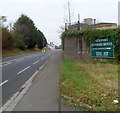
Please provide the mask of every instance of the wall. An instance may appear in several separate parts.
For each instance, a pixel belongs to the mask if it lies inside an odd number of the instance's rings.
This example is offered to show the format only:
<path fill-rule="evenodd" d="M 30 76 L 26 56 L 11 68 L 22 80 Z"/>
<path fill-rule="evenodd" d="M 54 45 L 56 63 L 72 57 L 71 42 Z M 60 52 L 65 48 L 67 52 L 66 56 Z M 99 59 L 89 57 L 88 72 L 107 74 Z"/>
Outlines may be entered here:
<path fill-rule="evenodd" d="M 63 42 L 64 42 L 64 59 L 75 60 L 83 60 L 88 61 L 92 60 L 90 56 L 90 50 L 85 41 L 84 42 L 84 38 L 82 37 L 76 38 L 78 37 L 72 37 L 68 38 L 66 37 Z"/>
<path fill-rule="evenodd" d="M 64 42 L 64 58 L 67 59 L 73 60 L 77 59 L 77 53 L 76 55 L 77 51 L 77 41 L 76 40 L 78 39 L 71 37 L 69 38 L 65 38 L 63 42 Z"/>
<path fill-rule="evenodd" d="M 66 59 L 80 61 L 92 62 L 95 61 L 103 61 L 112 60 L 110 59 L 106 59 L 96 58 L 92 58 L 90 54 L 90 47 L 87 45 L 85 39 L 84 41 L 84 37 L 69 37 L 69 38 L 67 37 L 65 38 L 63 39 L 65 40 L 62 40 L 64 46 L 63 51 L 63 58 Z"/>

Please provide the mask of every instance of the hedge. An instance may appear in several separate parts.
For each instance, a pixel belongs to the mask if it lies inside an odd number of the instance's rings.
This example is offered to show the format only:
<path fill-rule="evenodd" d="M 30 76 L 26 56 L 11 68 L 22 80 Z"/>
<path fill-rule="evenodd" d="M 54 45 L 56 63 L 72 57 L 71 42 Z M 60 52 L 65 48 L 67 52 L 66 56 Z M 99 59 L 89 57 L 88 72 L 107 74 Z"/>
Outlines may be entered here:
<path fill-rule="evenodd" d="M 67 31 L 63 32 L 61 38 L 64 38 L 69 37 L 67 38 L 72 37 L 82 37 L 80 36 L 84 37 L 84 38 L 89 46 L 90 42 L 90 40 L 100 38 L 107 38 L 111 37 L 113 39 L 115 47 L 114 49 L 115 53 L 115 59 L 119 60 L 120 62 L 120 29 L 118 28 L 116 29 L 105 29 L 101 30 L 99 29 L 95 29 L 80 31 Z"/>

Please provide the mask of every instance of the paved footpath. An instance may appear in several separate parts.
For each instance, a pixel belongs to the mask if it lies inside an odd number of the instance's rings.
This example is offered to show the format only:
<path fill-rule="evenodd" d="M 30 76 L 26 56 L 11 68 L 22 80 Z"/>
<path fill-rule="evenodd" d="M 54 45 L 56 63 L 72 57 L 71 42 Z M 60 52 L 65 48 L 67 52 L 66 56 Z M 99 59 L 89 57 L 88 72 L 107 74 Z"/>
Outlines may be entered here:
<path fill-rule="evenodd" d="M 62 60 L 62 52 L 60 52 L 53 56 L 52 56 L 45 66 L 39 71 L 37 75 L 33 81 L 33 83 L 29 89 L 26 93 L 18 103 L 13 110 L 14 111 L 73 111 L 77 111 L 79 110 L 72 107 L 67 106 L 62 103 L 60 99 L 59 86 L 60 75 L 59 74 L 59 66 Z"/>

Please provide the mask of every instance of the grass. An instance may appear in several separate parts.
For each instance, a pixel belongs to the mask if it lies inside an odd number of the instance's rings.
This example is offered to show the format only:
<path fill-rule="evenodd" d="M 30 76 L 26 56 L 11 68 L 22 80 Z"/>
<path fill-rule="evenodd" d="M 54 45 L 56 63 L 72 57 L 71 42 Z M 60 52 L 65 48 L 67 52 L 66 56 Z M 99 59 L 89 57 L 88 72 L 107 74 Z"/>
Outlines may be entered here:
<path fill-rule="evenodd" d="M 25 51 L 18 49 L 6 50 L 2 50 L 2 57 L 5 57 L 17 55 L 21 54 L 34 52 L 39 51 L 41 50 L 37 49 L 33 48 L 34 49 L 30 49 L 26 51 Z"/>
<path fill-rule="evenodd" d="M 118 111 L 118 104 L 114 104 L 113 101 L 114 100 L 118 100 L 118 64 L 104 63 L 83 63 L 66 60 L 62 62 L 61 67 L 61 75 L 60 86 L 61 96 L 65 101 L 66 103 L 71 104 L 75 106 L 77 106 L 87 111 Z M 66 96 L 68 97 L 70 98 L 66 98 Z"/>

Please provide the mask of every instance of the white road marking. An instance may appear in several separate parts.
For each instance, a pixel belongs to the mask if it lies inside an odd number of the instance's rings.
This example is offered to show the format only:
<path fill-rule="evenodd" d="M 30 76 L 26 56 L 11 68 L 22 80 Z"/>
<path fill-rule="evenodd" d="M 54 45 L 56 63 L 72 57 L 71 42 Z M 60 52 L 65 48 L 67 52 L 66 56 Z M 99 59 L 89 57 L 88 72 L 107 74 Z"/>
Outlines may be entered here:
<path fill-rule="evenodd" d="M 19 58 L 15 61 L 20 61 L 26 59 L 24 57 L 23 58 Z"/>
<path fill-rule="evenodd" d="M 2 62 L 2 64 L 9 63 L 10 62 L 18 60 L 16 59 L 12 59 L 14 60 L 10 60 L 6 62 Z"/>
<path fill-rule="evenodd" d="M 25 57 L 27 57 L 27 58 L 31 56 L 29 55 L 30 56 L 25 56 L 21 57 L 11 60 L 8 60 L 10 61 L 0 63 L 0 65 L 6 63 L 14 61 L 19 61 L 25 59 Z"/>
<path fill-rule="evenodd" d="M 21 61 L 19 59 L 15 61 Z"/>
<path fill-rule="evenodd" d="M 32 82 L 37 74 L 38 74 L 38 71 L 37 71 L 29 78 L 28 82 L 27 80 L 25 84 L 24 82 L 24 85 L 21 87 L 23 90 L 19 92 L 19 91 L 12 96 L 11 99 L 6 102 L 2 107 L 1 109 L 0 107 L 0 111 L 13 111 L 13 110 L 17 104 L 28 90 L 32 84 Z"/>
<path fill-rule="evenodd" d="M 45 64 L 46 65 L 48 61 L 46 61 Z"/>
<path fill-rule="evenodd" d="M 8 63 L 3 65 L 4 66 L 11 64 L 11 62 Z"/>
<path fill-rule="evenodd" d="M 33 56 L 31 55 L 27 55 L 29 56 L 25 56 L 14 59 L 4 62 L 0 63 L 0 67 L 2 67 L 2 65 L 7 64 L 9 62 L 18 61 L 26 59 L 27 58 L 25 57 L 30 58 Z M 36 55 L 38 54 L 34 55 L 34 56 L 38 56 Z M 41 54 L 40 53 L 40 55 L 41 55 Z"/>
<path fill-rule="evenodd" d="M 44 66 L 43 64 L 39 69 L 41 70 Z"/>
<path fill-rule="evenodd" d="M 9 61 L 12 61 L 10 62 L 17 60 L 15 59 Z"/>
<path fill-rule="evenodd" d="M 43 56 L 42 61 L 44 58 Z"/>
<path fill-rule="evenodd" d="M 29 66 L 17 73 L 18 74 L 19 74 L 23 72 L 29 68 L 31 67 Z"/>
<path fill-rule="evenodd" d="M 8 63 L 3 65 L 0 65 L 0 67 L 1 67 L 11 64 L 11 62 Z"/>
<path fill-rule="evenodd" d="M 47 61 L 38 69 L 40 70 L 45 66 L 48 61 Z"/>
<path fill-rule="evenodd" d="M 35 64 L 39 62 L 39 60 L 33 63 L 34 64 Z"/>
<path fill-rule="evenodd" d="M 6 80 L 0 84 L 0 86 L 1 86 L 8 82 L 8 80 Z"/>

